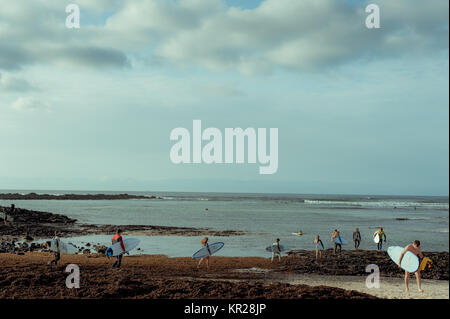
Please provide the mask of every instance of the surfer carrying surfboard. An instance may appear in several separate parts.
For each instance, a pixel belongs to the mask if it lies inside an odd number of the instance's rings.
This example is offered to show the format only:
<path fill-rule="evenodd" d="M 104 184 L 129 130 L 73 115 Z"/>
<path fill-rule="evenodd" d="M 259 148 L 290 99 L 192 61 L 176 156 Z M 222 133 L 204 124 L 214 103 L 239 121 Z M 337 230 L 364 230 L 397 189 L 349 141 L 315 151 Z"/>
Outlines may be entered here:
<path fill-rule="evenodd" d="M 54 263 L 55 265 L 55 267 L 60 259 L 61 250 L 60 249 L 61 244 L 57 231 L 55 231 L 54 236 L 55 237 L 51 240 L 54 242 L 54 245 L 56 248 L 54 252 L 54 258 L 52 261 L 48 262 L 48 265 L 52 265 Z M 51 246 L 51 242 L 46 242 L 46 245 L 49 249 Z"/>
<path fill-rule="evenodd" d="M 416 239 L 413 243 L 406 246 L 400 255 L 398 263 L 400 269 L 402 269 L 400 265 L 404 256 L 408 251 L 415 255 L 420 259 L 424 259 L 420 246 L 420 241 Z M 421 280 L 420 269 L 419 267 L 415 273 L 416 278 L 419 292 L 425 292 L 421 288 Z M 409 290 L 408 283 L 409 285 L 409 272 L 405 270 L 405 289 L 407 293 Z"/>
<path fill-rule="evenodd" d="M 336 229 L 335 229 L 331 237 L 331 241 L 334 242 L 334 253 L 336 254 L 339 249 L 339 254 L 341 253 L 342 247 L 341 243 L 340 242 L 335 240 L 336 238 L 340 238 L 340 232 Z"/>
<path fill-rule="evenodd" d="M 375 238 L 378 234 L 379 240 L 377 244 L 377 250 L 382 250 L 383 236 L 386 243 L 386 234 L 384 232 L 382 227 L 381 227 L 374 233 L 373 237 Z"/>
<path fill-rule="evenodd" d="M 316 235 L 315 241 L 314 241 L 316 253 L 316 260 L 321 259 L 323 254 L 324 247 L 323 243 L 320 238 L 319 235 Z"/>
<path fill-rule="evenodd" d="M 281 262 L 281 248 L 279 244 L 280 243 L 280 239 L 278 237 L 275 242 L 272 245 L 272 251 L 271 264 L 273 261 L 275 256 L 278 256 L 279 261 Z"/>
<path fill-rule="evenodd" d="M 123 242 L 122 231 L 121 229 L 118 229 L 116 234 L 112 237 L 112 244 L 119 242 L 121 247 L 123 251 L 123 253 L 116 256 L 117 259 L 112 266 L 113 268 L 118 267 L 116 268 L 120 268 L 123 254 L 124 252 L 125 254 L 126 250 Z"/>
<path fill-rule="evenodd" d="M 209 255 L 205 257 L 201 258 L 197 266 L 197 269 L 199 269 L 201 264 L 205 258 L 206 260 L 207 270 L 209 270 L 209 259 L 212 254 L 210 249 L 209 246 L 208 241 L 208 237 L 206 237 L 201 240 L 201 244 L 207 249 Z"/>

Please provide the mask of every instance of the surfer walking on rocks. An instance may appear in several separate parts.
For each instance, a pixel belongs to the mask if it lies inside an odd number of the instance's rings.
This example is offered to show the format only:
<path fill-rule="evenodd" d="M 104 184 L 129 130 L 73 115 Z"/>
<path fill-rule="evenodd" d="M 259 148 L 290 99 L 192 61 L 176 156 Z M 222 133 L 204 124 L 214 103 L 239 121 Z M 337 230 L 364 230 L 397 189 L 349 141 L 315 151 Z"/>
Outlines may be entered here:
<path fill-rule="evenodd" d="M 6 210 L 4 212 L 4 217 L 3 222 L 5 226 L 8 226 L 8 214 Z M 12 216 L 14 215 L 15 209 L 15 205 L 13 204 L 11 204 L 11 206 L 9 210 L 9 215 Z"/>
<path fill-rule="evenodd" d="M 48 248 L 54 247 L 54 259 L 49 262 L 48 265 L 52 265 L 55 264 L 55 267 L 60 259 L 60 239 L 59 239 L 57 231 L 55 231 L 54 237 L 52 240 L 52 242 L 47 242 L 46 244 Z"/>
<path fill-rule="evenodd" d="M 340 242 L 341 241 L 335 241 L 336 238 L 340 238 L 340 233 L 336 228 L 332 234 L 331 238 L 331 242 L 335 243 L 334 244 L 334 252 L 336 255 L 339 249 L 339 254 L 340 254 L 342 250 L 342 246 Z"/>
<path fill-rule="evenodd" d="M 113 268 L 118 267 L 116 268 L 120 268 L 123 255 L 126 251 L 123 241 L 122 235 L 122 230 L 120 229 L 118 229 L 116 234 L 112 237 L 112 243 L 113 245 L 118 242 L 120 242 L 120 245 L 123 251 L 123 253 L 116 256 L 117 259 L 112 266 Z"/>
<path fill-rule="evenodd" d="M 199 269 L 202 263 L 205 258 L 206 260 L 207 269 L 209 270 L 209 261 L 210 257 L 212 254 L 209 247 L 208 242 L 208 237 L 206 237 L 201 240 L 201 244 L 207 249 L 209 255 L 205 257 L 201 258 L 197 266 L 197 269 Z"/>
<path fill-rule="evenodd" d="M 323 255 L 324 246 L 323 243 L 320 238 L 319 235 L 316 235 L 315 242 L 314 240 L 316 255 L 316 260 L 321 259 Z"/>
<path fill-rule="evenodd" d="M 278 256 L 279 261 L 281 262 L 281 248 L 279 244 L 280 243 L 280 239 L 278 237 L 275 242 L 272 245 L 272 253 L 271 262 L 273 262 L 275 256 Z"/>
<path fill-rule="evenodd" d="M 384 236 L 384 240 L 386 243 L 386 234 L 384 232 L 382 227 L 381 227 L 374 233 L 373 237 L 375 238 L 378 234 L 379 238 L 379 240 L 377 244 L 377 250 L 382 250 L 383 238 Z"/>
<path fill-rule="evenodd" d="M 401 265 L 402 260 L 407 251 L 409 251 L 418 257 L 419 259 L 420 260 L 424 258 L 420 247 L 420 241 L 416 239 L 413 243 L 406 246 L 400 255 L 398 263 L 400 269 L 401 269 L 400 265 Z M 419 292 L 424 292 L 422 288 L 421 287 L 421 281 L 420 266 L 415 273 L 416 278 Z M 405 288 L 406 292 L 409 292 L 409 272 L 405 270 Z"/>
<path fill-rule="evenodd" d="M 359 231 L 359 228 L 355 228 L 355 230 L 353 234 L 353 239 L 355 247 L 355 250 L 358 250 L 359 247 L 361 242 L 361 235 Z"/>

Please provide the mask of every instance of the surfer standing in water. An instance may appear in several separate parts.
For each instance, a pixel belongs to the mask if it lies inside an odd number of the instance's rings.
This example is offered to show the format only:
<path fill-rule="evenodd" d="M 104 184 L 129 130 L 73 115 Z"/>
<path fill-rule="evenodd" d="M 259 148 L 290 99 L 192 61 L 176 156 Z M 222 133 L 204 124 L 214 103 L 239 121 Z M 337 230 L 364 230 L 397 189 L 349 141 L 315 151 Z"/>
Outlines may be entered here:
<path fill-rule="evenodd" d="M 406 246 L 400 255 L 398 263 L 400 269 L 401 269 L 400 265 L 401 265 L 402 260 L 407 251 L 409 251 L 415 255 L 421 260 L 423 259 L 423 255 L 420 246 L 420 241 L 416 239 L 413 243 Z M 420 266 L 415 273 L 416 278 L 419 292 L 424 292 L 424 291 L 421 287 L 421 283 Z M 405 270 L 405 287 L 406 292 L 409 292 L 409 286 L 408 288 L 409 280 L 409 272 Z"/>
<path fill-rule="evenodd" d="M 331 238 L 331 242 L 335 243 L 334 244 L 334 253 L 336 254 L 339 248 L 339 254 L 340 254 L 342 250 L 342 246 L 341 243 L 337 243 L 337 242 L 333 240 L 336 238 L 340 238 L 340 233 L 336 228 L 332 234 Z"/>
<path fill-rule="evenodd" d="M 382 250 L 383 238 L 384 236 L 384 240 L 386 243 L 386 234 L 384 232 L 382 227 L 381 227 L 374 233 L 373 237 L 375 238 L 378 233 L 379 237 L 379 242 L 377 244 L 377 250 Z"/>
<path fill-rule="evenodd" d="M 323 243 L 320 238 L 319 235 L 317 235 L 314 242 L 316 250 L 316 260 L 321 259 L 323 255 L 324 246 Z M 319 256 L 320 254 L 320 258 Z"/>
<path fill-rule="evenodd" d="M 355 250 L 358 250 L 359 247 L 361 242 L 361 235 L 358 228 L 355 228 L 355 230 L 353 234 L 353 239 L 355 247 Z"/>
<path fill-rule="evenodd" d="M 205 257 L 201 258 L 197 266 L 197 269 L 199 269 L 201 264 L 204 259 L 206 259 L 207 270 L 209 270 L 209 261 L 210 257 L 212 254 L 209 247 L 208 242 L 208 237 L 206 237 L 202 239 L 201 244 L 206 247 L 207 250 L 209 255 Z"/>
<path fill-rule="evenodd" d="M 120 245 L 123 251 L 123 253 L 116 256 L 117 259 L 112 266 L 113 268 L 115 267 L 120 268 L 123 255 L 126 251 L 123 241 L 122 235 L 122 230 L 120 229 L 118 229 L 116 234 L 112 237 L 112 244 L 114 244 L 118 242 L 120 242 Z"/>

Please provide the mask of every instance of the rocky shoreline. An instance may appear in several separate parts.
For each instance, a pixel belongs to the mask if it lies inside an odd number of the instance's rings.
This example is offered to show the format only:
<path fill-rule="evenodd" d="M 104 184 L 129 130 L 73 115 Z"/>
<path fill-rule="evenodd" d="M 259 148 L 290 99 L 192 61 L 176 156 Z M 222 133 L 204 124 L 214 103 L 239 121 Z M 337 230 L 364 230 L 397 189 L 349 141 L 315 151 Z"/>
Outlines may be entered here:
<path fill-rule="evenodd" d="M 235 299 L 376 299 L 372 295 L 353 290 L 349 290 L 326 286 L 295 285 L 267 280 L 250 272 L 243 278 L 225 279 L 230 276 L 235 276 L 238 269 L 256 267 L 274 270 L 278 268 L 278 264 L 271 264 L 269 259 L 257 258 L 214 257 L 210 271 L 203 268 L 198 270 L 196 266 L 197 261 L 187 258 L 169 258 L 159 255 L 146 255 L 125 257 L 121 269 L 111 269 L 112 260 L 100 255 L 63 255 L 60 266 L 52 267 L 46 264 L 54 257 L 49 253 L 27 253 L 22 256 L 10 254 L 0 254 L 0 298 L 59 298 L 99 298 L 104 299 L 131 298 L 210 299 L 220 298 Z M 80 289 L 66 289 L 67 274 L 65 268 L 67 264 L 77 264 L 80 268 Z"/>
<path fill-rule="evenodd" d="M 245 233 L 231 230 L 219 231 L 208 229 L 183 227 L 179 227 L 152 225 L 101 225 L 77 223 L 77 220 L 68 217 L 64 215 L 47 212 L 37 211 L 19 208 L 15 208 L 13 213 L 10 213 L 10 208 L 0 206 L 0 212 L 7 213 L 7 223 L 5 224 L 0 219 L 0 252 L 18 252 L 39 251 L 42 247 L 32 246 L 27 243 L 37 239 L 53 237 L 56 230 L 63 238 L 79 236 L 110 234 L 114 234 L 119 226 L 123 230 L 125 234 L 132 235 L 159 236 L 163 235 L 170 236 L 235 236 L 244 235 Z"/>
<path fill-rule="evenodd" d="M 140 195 L 118 194 L 64 194 L 60 195 L 44 194 L 30 193 L 26 194 L 14 193 L 0 193 L 0 200 L 119 200 L 142 199 L 163 199 L 162 197 L 153 195 L 149 196 Z"/>
<path fill-rule="evenodd" d="M 343 276 L 367 276 L 366 265 L 374 264 L 378 266 L 380 270 L 380 276 L 387 277 L 400 277 L 404 276 L 403 271 L 400 271 L 397 265 L 391 260 L 386 251 L 364 250 L 343 250 L 340 256 L 335 256 L 333 249 L 329 249 L 324 252 L 324 258 L 317 262 L 315 259 L 315 251 L 298 250 L 289 252 L 289 257 L 283 266 L 283 271 L 288 271 L 293 273 L 304 274 L 336 275 Z M 432 259 L 433 263 L 432 268 L 421 272 L 422 279 L 449 280 L 449 252 L 429 252 L 423 251 L 424 256 Z"/>

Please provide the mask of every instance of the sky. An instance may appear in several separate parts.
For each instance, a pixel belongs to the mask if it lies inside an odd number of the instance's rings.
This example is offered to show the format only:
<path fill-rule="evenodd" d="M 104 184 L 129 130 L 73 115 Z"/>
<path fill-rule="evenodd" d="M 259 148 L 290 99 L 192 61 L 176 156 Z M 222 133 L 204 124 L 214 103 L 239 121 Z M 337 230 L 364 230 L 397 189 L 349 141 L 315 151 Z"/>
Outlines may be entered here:
<path fill-rule="evenodd" d="M 449 95 L 448 0 L 348 1 L 326 0 L 80 0 L 71 2 L 59 0 L 0 0 L 0 189 L 114 190 L 127 191 L 184 191 L 412 195 L 448 195 L 449 165 Z M 179 126 L 192 131 L 193 120 L 202 120 L 202 128 L 278 128 L 278 171 L 273 175 L 259 175 L 258 164 L 173 164 L 169 156 L 171 147 L 170 132 Z M 73 2 L 80 7 L 80 29 L 66 29 L 66 5 Z M 367 29 L 365 8 L 370 2 L 380 6 L 380 29 Z"/>

